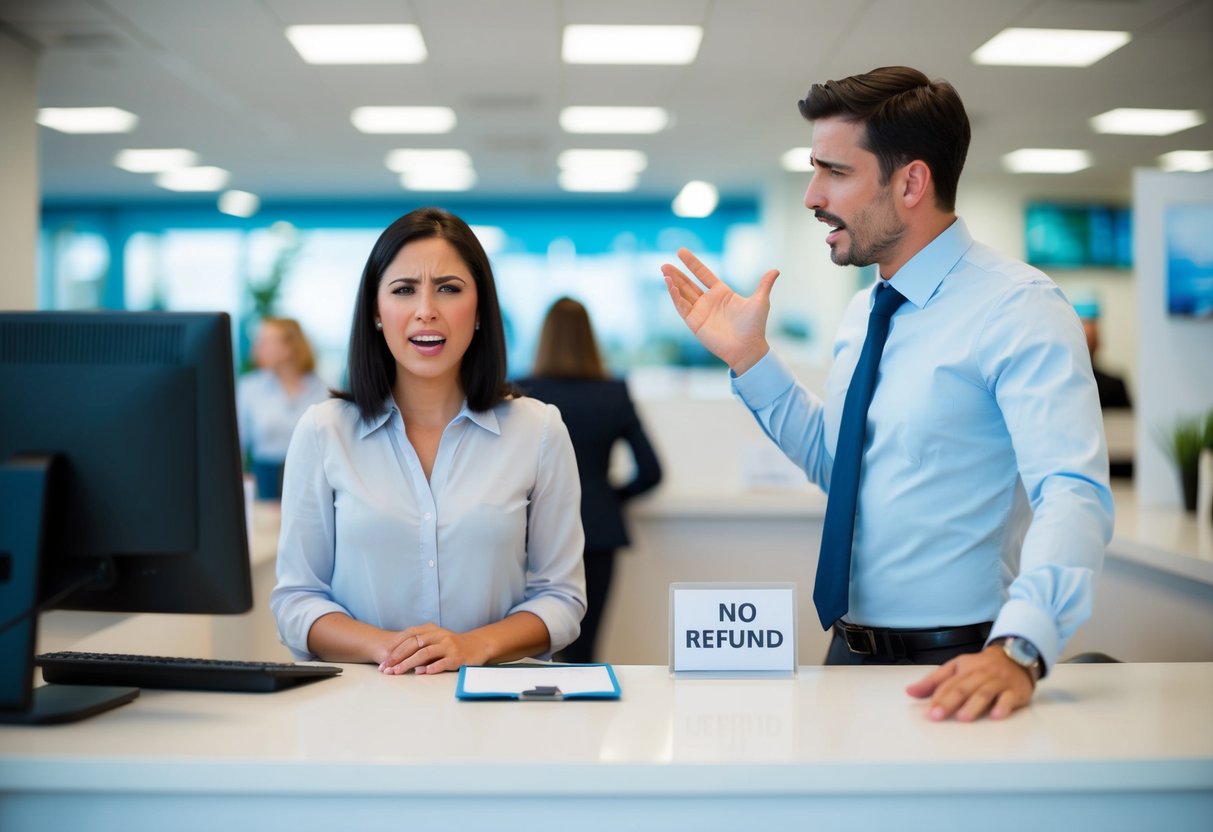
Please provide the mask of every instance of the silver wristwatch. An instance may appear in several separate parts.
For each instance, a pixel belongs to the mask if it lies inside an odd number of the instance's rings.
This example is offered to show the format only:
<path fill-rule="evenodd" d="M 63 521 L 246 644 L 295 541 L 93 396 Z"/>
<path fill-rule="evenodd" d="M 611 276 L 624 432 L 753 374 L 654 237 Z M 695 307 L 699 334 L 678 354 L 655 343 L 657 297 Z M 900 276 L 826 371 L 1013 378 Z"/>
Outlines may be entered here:
<path fill-rule="evenodd" d="M 1043 664 L 1039 651 L 1031 642 L 1024 638 L 1016 636 L 1010 636 L 1001 639 L 1001 646 L 1007 657 L 1027 671 L 1034 685 L 1038 682 L 1042 674 Z"/>

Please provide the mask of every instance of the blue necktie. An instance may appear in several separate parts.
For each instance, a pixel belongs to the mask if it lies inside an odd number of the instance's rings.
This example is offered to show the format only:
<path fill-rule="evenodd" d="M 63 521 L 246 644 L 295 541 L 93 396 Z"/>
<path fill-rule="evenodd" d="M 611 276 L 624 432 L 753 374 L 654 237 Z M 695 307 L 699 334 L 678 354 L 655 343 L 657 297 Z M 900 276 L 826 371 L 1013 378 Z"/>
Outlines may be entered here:
<path fill-rule="evenodd" d="M 823 629 L 827 630 L 847 612 L 852 546 L 862 459 L 865 442 L 867 413 L 875 386 L 878 366 L 887 338 L 891 317 L 906 298 L 882 279 L 870 314 L 866 338 L 844 401 L 824 521 L 822 542 L 816 576 L 813 597 Z"/>

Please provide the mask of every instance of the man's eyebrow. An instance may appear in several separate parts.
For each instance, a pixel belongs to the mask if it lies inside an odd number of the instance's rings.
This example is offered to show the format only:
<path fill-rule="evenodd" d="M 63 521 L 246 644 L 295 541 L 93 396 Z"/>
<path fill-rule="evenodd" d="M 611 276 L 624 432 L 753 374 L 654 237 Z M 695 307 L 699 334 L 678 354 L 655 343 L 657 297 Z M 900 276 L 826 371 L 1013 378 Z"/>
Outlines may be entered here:
<path fill-rule="evenodd" d="M 813 167 L 818 167 L 830 170 L 835 170 L 843 172 L 848 172 L 854 169 L 850 166 L 839 162 L 831 162 L 814 157 L 809 157 Z"/>

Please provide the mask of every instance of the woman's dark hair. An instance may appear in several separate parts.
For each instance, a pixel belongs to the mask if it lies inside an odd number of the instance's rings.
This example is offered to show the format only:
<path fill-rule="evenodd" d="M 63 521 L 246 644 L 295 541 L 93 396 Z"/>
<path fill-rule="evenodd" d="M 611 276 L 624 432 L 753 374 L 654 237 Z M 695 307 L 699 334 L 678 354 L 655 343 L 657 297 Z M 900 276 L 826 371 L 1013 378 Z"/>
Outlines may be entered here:
<path fill-rule="evenodd" d="M 886 184 L 896 169 L 914 160 L 923 160 L 930 170 L 935 184 L 937 206 L 944 211 L 954 211 L 958 184 L 971 138 L 970 123 L 957 91 L 945 80 L 932 81 L 920 71 L 906 67 L 882 67 L 863 74 L 813 85 L 799 105 L 800 113 L 809 120 L 833 117 L 865 124 L 864 148 L 878 156 L 882 185 Z"/>
<path fill-rule="evenodd" d="M 356 298 L 348 356 L 349 392 L 337 393 L 338 397 L 355 403 L 365 421 L 382 413 L 396 379 L 397 365 L 383 335 L 375 327 L 378 288 L 385 271 L 403 247 L 413 241 L 438 237 L 451 244 L 471 273 L 477 290 L 479 327 L 474 334 L 460 365 L 460 381 L 470 409 L 478 411 L 488 410 L 512 394 L 513 389 L 506 381 L 507 364 L 504 328 L 491 266 L 482 245 L 466 222 L 445 210 L 428 207 L 415 210 L 399 218 L 384 230 L 374 245 L 365 265 Z"/>
<path fill-rule="evenodd" d="M 586 308 L 579 302 L 566 296 L 555 301 L 547 313 L 541 331 L 532 372 L 532 376 L 580 379 L 605 379 L 607 375 L 595 338 L 591 322 Z"/>

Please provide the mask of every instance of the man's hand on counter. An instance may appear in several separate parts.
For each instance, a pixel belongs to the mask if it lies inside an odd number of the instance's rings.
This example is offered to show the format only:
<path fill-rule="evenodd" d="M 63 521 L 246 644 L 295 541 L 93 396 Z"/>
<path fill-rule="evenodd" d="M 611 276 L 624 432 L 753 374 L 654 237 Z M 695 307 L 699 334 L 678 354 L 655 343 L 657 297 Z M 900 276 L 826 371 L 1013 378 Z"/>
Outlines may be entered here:
<path fill-rule="evenodd" d="M 930 698 L 927 714 L 931 720 L 942 721 L 954 716 L 958 721 L 975 721 L 988 713 L 990 719 L 1002 719 L 1030 703 L 1034 690 L 1034 684 L 1028 672 L 1009 658 L 999 645 L 991 645 L 979 653 L 962 655 L 948 662 L 905 689 L 908 694 L 919 699 Z"/>

